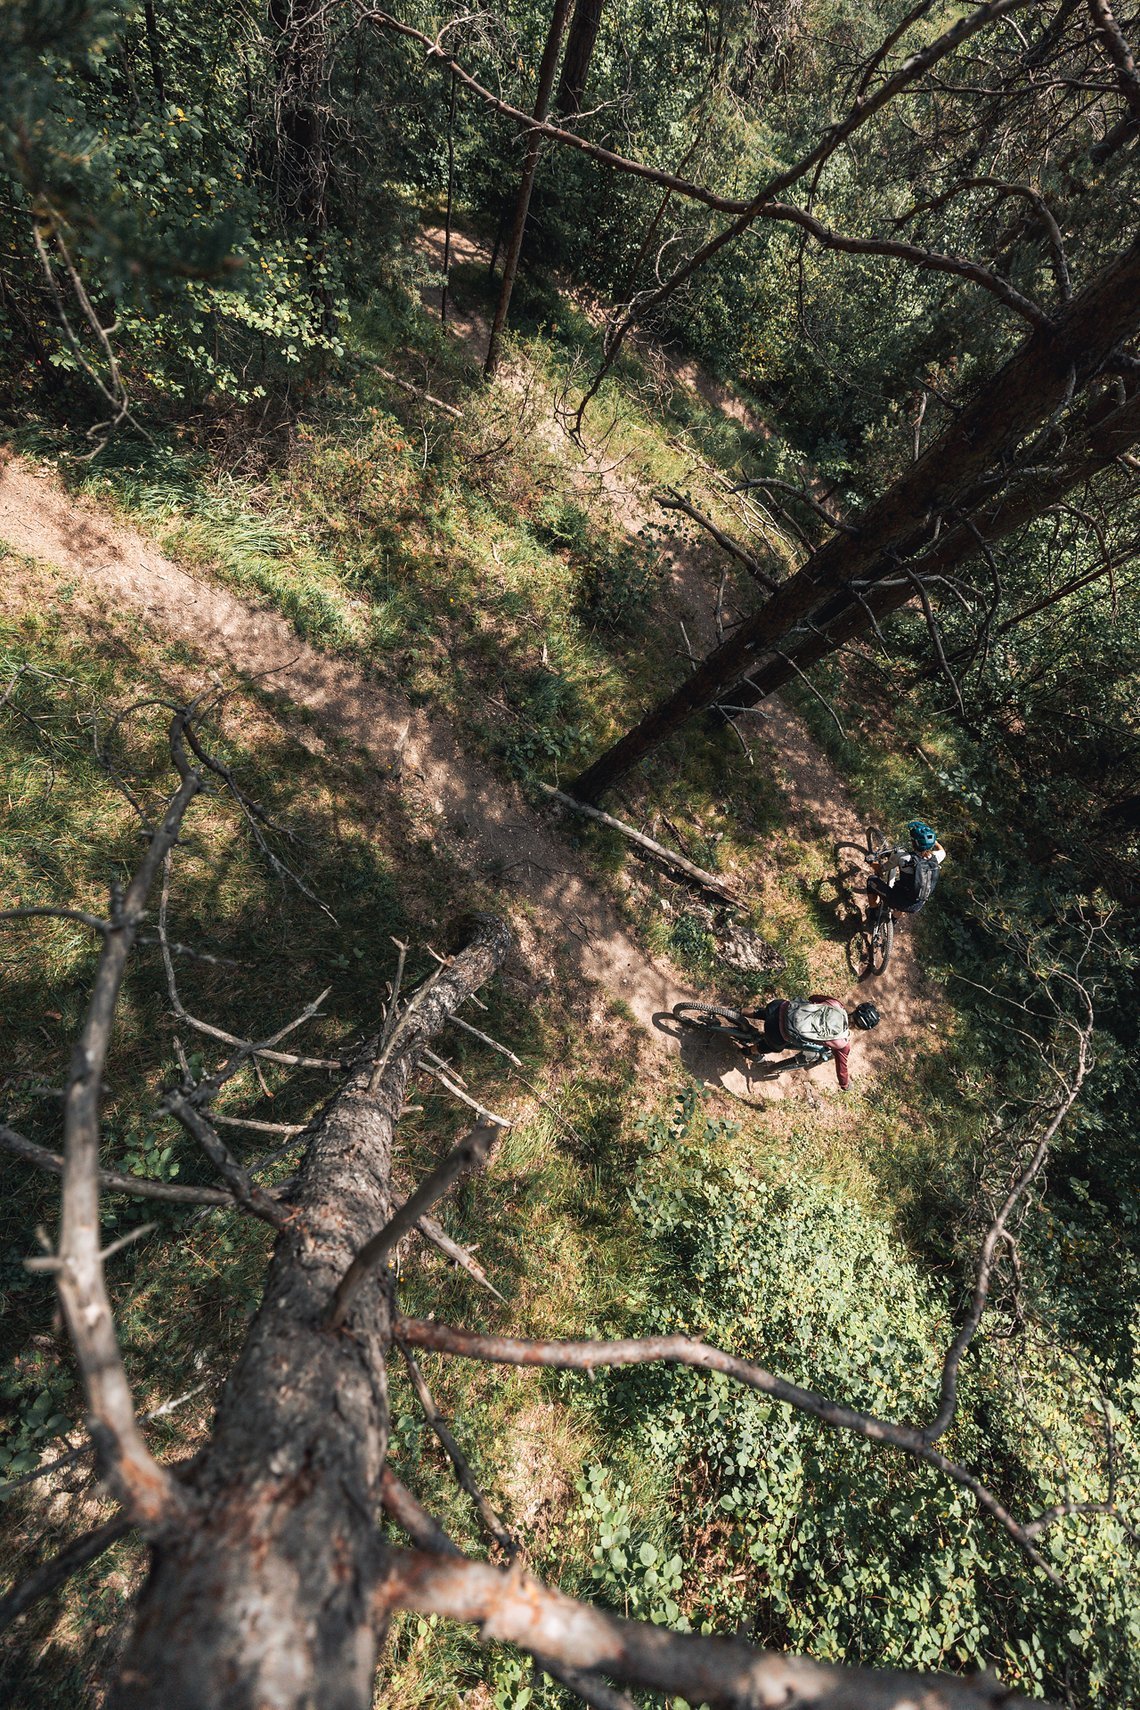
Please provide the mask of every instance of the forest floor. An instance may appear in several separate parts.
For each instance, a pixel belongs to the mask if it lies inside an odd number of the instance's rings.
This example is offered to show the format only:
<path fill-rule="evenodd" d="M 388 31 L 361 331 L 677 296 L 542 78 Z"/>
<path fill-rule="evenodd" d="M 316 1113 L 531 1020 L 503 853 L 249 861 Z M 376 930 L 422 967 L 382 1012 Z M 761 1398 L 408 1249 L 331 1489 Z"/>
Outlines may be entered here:
<path fill-rule="evenodd" d="M 131 608 L 166 635 L 192 647 L 205 669 L 232 681 L 259 678 L 275 697 L 314 713 L 317 736 L 345 739 L 365 751 L 420 817 L 488 874 L 511 875 L 510 889 L 531 905 L 524 941 L 532 973 L 552 977 L 542 946 L 561 941 L 579 980 L 594 984 L 625 1004 L 659 1049 L 676 1050 L 679 1043 L 658 1022 L 676 1003 L 697 995 L 665 960 L 648 956 L 624 929 L 609 898 L 596 887 L 583 860 L 534 813 L 519 793 L 463 748 L 446 720 L 425 711 L 349 662 L 307 645 L 281 615 L 248 603 L 169 560 L 140 534 L 64 491 L 48 470 L 11 457 L 0 466 L 0 541 L 77 581 L 77 610 L 97 611 L 101 620 Z M 794 713 L 777 701 L 756 734 L 780 768 L 788 812 L 818 830 L 850 835 L 859 818 L 841 780 Z M 870 1076 L 877 1060 L 903 1033 L 933 1023 L 935 1005 L 905 938 L 900 938 L 891 967 L 874 987 L 884 1024 L 855 1054 L 854 1074 Z M 741 1098 L 813 1097 L 806 1084 L 831 1085 L 831 1066 L 776 1080 L 755 1076 L 730 1048 L 689 1036 L 679 1042 L 683 1061 L 692 1074 Z M 632 533 L 641 525 L 638 503 L 622 484 L 615 514 Z M 19 587 L 18 572 L 9 571 L 8 604 Z M 746 890 L 753 879 L 745 870 L 729 876 Z M 593 1014 L 594 1028 L 604 1025 L 603 1013 Z"/>

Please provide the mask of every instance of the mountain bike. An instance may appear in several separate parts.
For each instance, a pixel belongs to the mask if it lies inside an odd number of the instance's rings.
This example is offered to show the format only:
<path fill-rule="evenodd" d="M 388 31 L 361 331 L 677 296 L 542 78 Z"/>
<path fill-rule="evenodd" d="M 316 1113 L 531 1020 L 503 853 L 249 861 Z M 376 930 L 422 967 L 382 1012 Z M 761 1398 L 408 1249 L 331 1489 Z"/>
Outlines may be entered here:
<path fill-rule="evenodd" d="M 775 1055 L 779 1048 L 772 1045 L 766 1036 L 757 1014 L 750 1014 L 730 1007 L 691 1002 L 676 1004 L 671 1013 L 681 1026 L 692 1031 L 731 1042 L 748 1055 Z M 810 1069 L 828 1060 L 830 1051 L 799 1050 L 794 1057 L 771 1064 L 768 1071 L 774 1075 L 796 1068 Z"/>
<path fill-rule="evenodd" d="M 848 877 L 865 876 L 868 869 L 878 866 L 888 867 L 895 850 L 875 827 L 867 827 L 864 843 L 842 842 L 836 845 L 836 864 L 848 863 Z M 894 922 L 892 910 L 886 897 L 878 897 L 876 906 L 866 922 L 867 946 L 866 971 L 873 975 L 882 975 L 889 962 L 894 942 Z M 852 857 L 856 857 L 859 865 L 851 872 Z"/>

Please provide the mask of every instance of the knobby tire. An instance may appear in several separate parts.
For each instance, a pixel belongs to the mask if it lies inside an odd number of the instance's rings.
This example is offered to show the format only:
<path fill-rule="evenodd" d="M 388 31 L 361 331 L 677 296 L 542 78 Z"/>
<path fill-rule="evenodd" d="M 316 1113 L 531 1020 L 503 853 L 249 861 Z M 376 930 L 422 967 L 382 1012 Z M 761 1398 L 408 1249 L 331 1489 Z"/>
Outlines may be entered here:
<path fill-rule="evenodd" d="M 682 1026 L 692 1030 L 734 1039 L 741 1043 L 755 1042 L 759 1032 L 755 1025 L 740 1011 L 728 1007 L 693 1002 L 675 1005 L 671 1013 Z"/>

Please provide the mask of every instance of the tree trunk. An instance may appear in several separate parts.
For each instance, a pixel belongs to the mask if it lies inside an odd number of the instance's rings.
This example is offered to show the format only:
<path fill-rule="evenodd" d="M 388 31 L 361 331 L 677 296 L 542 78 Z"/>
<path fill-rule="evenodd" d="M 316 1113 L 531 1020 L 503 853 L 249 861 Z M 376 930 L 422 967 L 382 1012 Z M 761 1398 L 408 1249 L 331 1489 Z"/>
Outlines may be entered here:
<path fill-rule="evenodd" d="M 315 1121 L 291 1220 L 277 1240 L 263 1302 L 221 1398 L 213 1436 L 194 1479 L 188 1526 L 156 1543 L 138 1617 L 110 1703 L 119 1710 L 371 1710 L 377 1643 L 371 1598 L 384 1561 L 377 1530 L 378 1494 L 388 1443 L 386 1352 L 389 1339 L 389 1297 L 383 1277 L 367 1278 L 340 1333 L 324 1327 L 333 1293 L 357 1251 L 391 1217 L 393 1135 L 417 1052 L 503 961 L 511 939 L 505 924 L 485 916 L 473 941 L 398 1026 L 398 1045 L 375 1092 L 368 1090 L 377 1042 L 370 1042 L 357 1068 Z"/>
<path fill-rule="evenodd" d="M 568 35 L 555 105 L 559 116 L 572 117 L 581 112 L 593 54 L 599 30 L 605 0 L 577 0 Z"/>
<path fill-rule="evenodd" d="M 502 334 L 505 327 L 517 272 L 540 149 L 540 136 L 532 130 L 528 136 L 521 180 L 515 206 L 513 225 L 504 263 L 504 271 L 484 368 L 485 378 L 492 379 L 498 367 Z M 533 116 L 539 122 L 546 120 L 570 0 L 555 0 L 546 43 L 540 67 Z"/>
<path fill-rule="evenodd" d="M 153 85 L 157 106 L 161 109 L 165 102 L 164 78 L 160 38 L 158 28 L 154 0 L 144 0 L 144 12 L 145 30 L 151 67 Z"/>
<path fill-rule="evenodd" d="M 446 324 L 448 304 L 455 172 L 455 153 L 454 138 L 457 86 L 455 72 L 453 68 L 450 77 L 450 90 L 447 141 L 448 166 L 445 223 L 445 240 L 443 264 L 443 283 L 441 289 L 440 316 L 441 325 Z"/>
<path fill-rule="evenodd" d="M 320 275 L 328 224 L 328 194 L 331 170 L 325 121 L 325 97 L 328 68 L 327 13 L 320 0 L 270 0 L 269 20 L 276 33 L 274 48 L 278 76 L 274 112 L 275 129 L 270 144 L 270 172 L 278 207 L 286 223 L 301 228 L 313 252 L 309 263 L 310 293 L 317 306 L 323 331 L 330 334 L 334 325 L 333 297 Z"/>
<path fill-rule="evenodd" d="M 924 577 L 949 574 L 969 556 L 1014 534 L 1070 491 L 1110 468 L 1123 452 L 1140 440 L 1140 389 L 1129 400 L 1091 423 L 1082 438 L 1070 437 L 1066 462 L 1047 477 L 1037 478 L 1006 493 L 944 534 L 937 547 L 911 564 L 914 574 Z M 794 664 L 778 655 L 763 662 L 726 693 L 725 700 L 737 706 L 753 706 L 803 672 L 846 643 L 872 629 L 871 617 L 878 623 L 915 599 L 915 590 L 908 581 L 899 587 L 890 579 L 868 590 L 863 604 L 847 591 L 838 594 L 814 614 L 806 641 L 795 647 Z M 1031 608 L 1035 613 L 1107 572 L 1100 566 Z M 1028 614 L 1024 612 L 994 630 L 998 637 Z"/>
<path fill-rule="evenodd" d="M 864 597 L 907 562 L 933 550 L 942 563 L 947 541 L 934 545 L 936 527 L 978 508 L 978 482 L 1098 374 L 1118 344 L 1140 326 L 1140 242 L 1104 270 L 1063 309 L 1052 326 L 1036 330 L 960 412 L 942 434 L 849 531 L 829 538 L 765 605 L 707 657 L 692 675 L 574 781 L 569 793 L 593 802 L 696 712 L 720 698 L 774 651 L 796 652 L 798 661 L 818 658 L 871 623 L 850 588 L 854 580 Z M 950 531 L 958 546 L 956 562 L 977 548 L 976 538 L 961 524 Z M 850 610 L 845 633 L 821 642 L 812 628 L 829 626 Z M 893 587 L 889 610 L 905 603 L 914 590 Z M 1027 488 L 1031 505 L 1023 521 L 1045 507 Z M 1126 431 L 1132 434 L 1130 406 L 1125 405 Z M 1000 515 L 1000 507 L 989 499 L 986 510 Z M 763 674 L 770 684 L 773 668 Z"/>

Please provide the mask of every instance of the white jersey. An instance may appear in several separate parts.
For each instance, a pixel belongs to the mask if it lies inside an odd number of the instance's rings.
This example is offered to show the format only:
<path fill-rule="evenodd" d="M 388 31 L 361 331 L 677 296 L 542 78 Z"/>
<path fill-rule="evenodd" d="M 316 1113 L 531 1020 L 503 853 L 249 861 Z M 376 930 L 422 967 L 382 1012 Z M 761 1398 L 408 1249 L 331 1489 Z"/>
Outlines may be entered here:
<path fill-rule="evenodd" d="M 887 869 L 886 876 L 887 884 L 892 887 L 896 882 L 900 873 L 913 870 L 915 863 L 915 855 L 913 850 L 899 846 L 892 850 L 886 864 Z M 946 851 L 940 843 L 936 843 L 932 849 L 924 853 L 935 860 L 936 864 L 940 866 L 946 860 Z"/>

